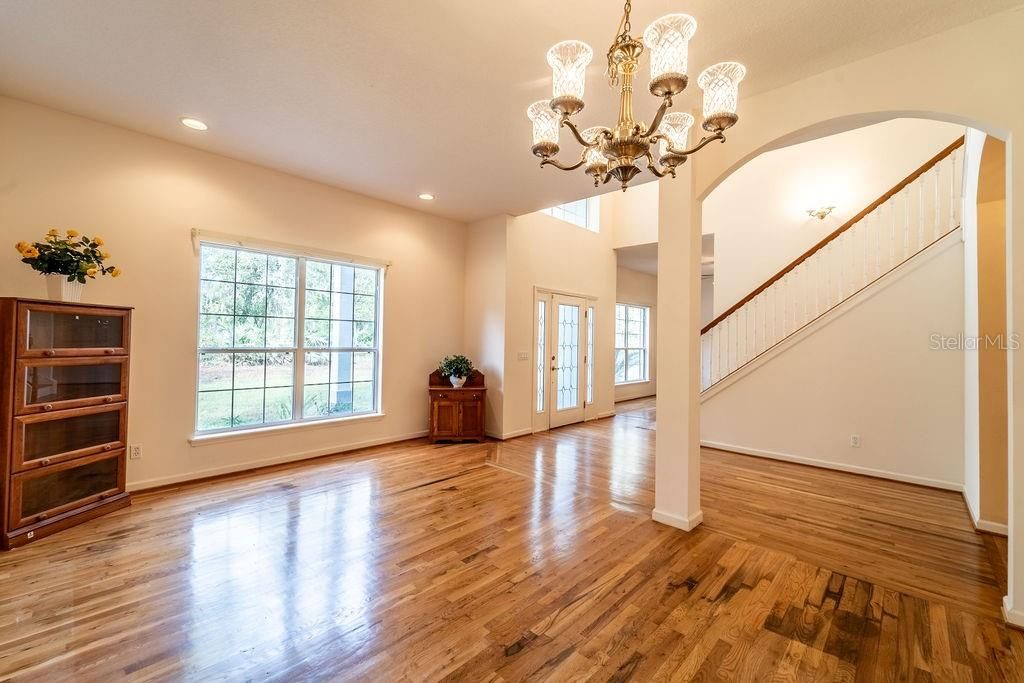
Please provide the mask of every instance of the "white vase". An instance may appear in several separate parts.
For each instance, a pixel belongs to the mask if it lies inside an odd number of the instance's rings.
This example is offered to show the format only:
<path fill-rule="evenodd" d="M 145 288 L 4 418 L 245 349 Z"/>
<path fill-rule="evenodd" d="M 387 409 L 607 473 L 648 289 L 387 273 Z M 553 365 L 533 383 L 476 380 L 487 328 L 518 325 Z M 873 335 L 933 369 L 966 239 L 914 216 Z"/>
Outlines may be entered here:
<path fill-rule="evenodd" d="M 76 281 L 68 282 L 67 277 L 63 275 L 55 274 L 50 274 L 45 276 L 47 288 L 47 298 L 54 301 L 71 302 L 80 302 L 84 285 Z"/>
<path fill-rule="evenodd" d="M 458 377 L 452 376 L 449 378 L 451 383 L 454 388 L 462 388 L 464 385 L 467 379 L 466 377 Z"/>

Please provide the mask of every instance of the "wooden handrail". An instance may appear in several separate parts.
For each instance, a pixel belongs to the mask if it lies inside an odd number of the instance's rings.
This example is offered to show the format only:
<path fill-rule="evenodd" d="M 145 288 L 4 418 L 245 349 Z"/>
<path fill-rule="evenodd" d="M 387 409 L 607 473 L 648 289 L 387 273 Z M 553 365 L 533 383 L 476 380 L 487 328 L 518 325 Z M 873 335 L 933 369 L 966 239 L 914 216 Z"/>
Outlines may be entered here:
<path fill-rule="evenodd" d="M 806 260 L 845 232 L 960 147 L 964 145 L 966 139 L 962 136 L 956 140 L 849 220 L 802 254 L 739 301 L 702 328 L 700 334 L 705 334 L 767 289 Z"/>

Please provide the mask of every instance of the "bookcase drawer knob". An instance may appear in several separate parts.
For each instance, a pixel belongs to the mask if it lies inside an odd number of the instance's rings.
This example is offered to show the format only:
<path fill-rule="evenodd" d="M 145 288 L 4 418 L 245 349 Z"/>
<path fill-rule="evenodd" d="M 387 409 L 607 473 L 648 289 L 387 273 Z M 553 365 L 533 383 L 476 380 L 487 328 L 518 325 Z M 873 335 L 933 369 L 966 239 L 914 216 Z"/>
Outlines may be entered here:
<path fill-rule="evenodd" d="M 36 516 L 37 521 L 43 521 L 47 519 L 49 515 L 46 513 L 42 513 Z"/>
<path fill-rule="evenodd" d="M 42 466 L 46 466 L 50 464 L 51 460 L 48 458 L 44 458 L 40 460 L 40 465 Z"/>
<path fill-rule="evenodd" d="M 52 357 L 55 355 L 55 351 L 52 349 L 47 349 L 42 352 L 42 355 L 48 357 Z"/>
<path fill-rule="evenodd" d="M 52 411 L 53 409 L 53 405 L 48 403 L 43 405 L 42 408 L 45 411 Z"/>
<path fill-rule="evenodd" d="M 104 353 L 107 355 L 113 355 L 115 351 L 114 349 L 110 348 L 106 349 L 105 348 Z"/>
<path fill-rule="evenodd" d="M 112 403 L 114 401 L 114 397 L 112 396 L 107 396 L 104 398 L 104 402 L 110 404 L 108 403 Z"/>
<path fill-rule="evenodd" d="M 112 444 L 105 444 L 102 449 L 104 450 L 102 451 L 108 451 L 112 450 L 113 446 Z"/>

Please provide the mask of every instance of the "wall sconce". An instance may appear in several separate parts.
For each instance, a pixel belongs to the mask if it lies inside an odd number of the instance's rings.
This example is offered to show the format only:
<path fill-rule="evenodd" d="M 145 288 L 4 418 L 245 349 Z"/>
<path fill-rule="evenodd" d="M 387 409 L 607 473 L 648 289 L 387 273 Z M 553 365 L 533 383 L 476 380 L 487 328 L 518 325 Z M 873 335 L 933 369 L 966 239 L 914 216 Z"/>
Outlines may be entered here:
<path fill-rule="evenodd" d="M 816 209 L 811 209 L 807 210 L 807 214 L 812 217 L 818 218 L 819 220 L 823 220 L 833 212 L 836 207 L 834 206 L 829 206 Z"/>

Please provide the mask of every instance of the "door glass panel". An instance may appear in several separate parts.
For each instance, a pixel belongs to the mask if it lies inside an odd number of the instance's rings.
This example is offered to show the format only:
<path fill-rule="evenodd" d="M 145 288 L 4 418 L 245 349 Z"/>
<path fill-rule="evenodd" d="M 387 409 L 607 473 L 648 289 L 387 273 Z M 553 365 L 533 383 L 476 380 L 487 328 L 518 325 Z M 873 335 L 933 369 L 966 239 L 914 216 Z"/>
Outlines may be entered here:
<path fill-rule="evenodd" d="M 558 337 L 557 406 L 558 410 L 577 407 L 579 403 L 579 362 L 580 328 L 580 307 L 576 305 L 559 304 Z"/>
<path fill-rule="evenodd" d="M 22 492 L 21 517 L 27 517 L 113 489 L 118 486 L 118 458 L 115 457 L 97 461 L 84 465 L 36 477 L 27 478 L 24 482 Z"/>
<path fill-rule="evenodd" d="M 28 461 L 119 441 L 120 437 L 120 410 L 110 410 L 103 412 L 56 420 L 28 423 L 25 428 L 24 460 Z"/>
<path fill-rule="evenodd" d="M 118 363 L 98 363 L 82 365 L 58 365 L 28 366 L 26 370 L 25 387 L 25 405 L 114 395 L 120 393 L 122 364 Z"/>
<path fill-rule="evenodd" d="M 28 314 L 28 330 L 27 349 L 62 349 L 107 348 L 123 347 L 123 317 L 119 315 L 83 314 L 64 312 L 40 311 L 29 309 Z"/>
<path fill-rule="evenodd" d="M 588 404 L 593 404 L 593 384 L 594 380 L 593 376 L 594 356 L 594 307 L 589 307 L 587 317 L 587 396 L 586 400 Z"/>
<path fill-rule="evenodd" d="M 546 334 L 545 315 L 546 301 L 537 301 L 537 336 L 536 363 L 536 385 L 537 389 L 536 402 L 536 408 L 537 412 L 542 412 L 545 408 L 545 365 L 547 361 L 547 355 L 545 346 Z"/>

